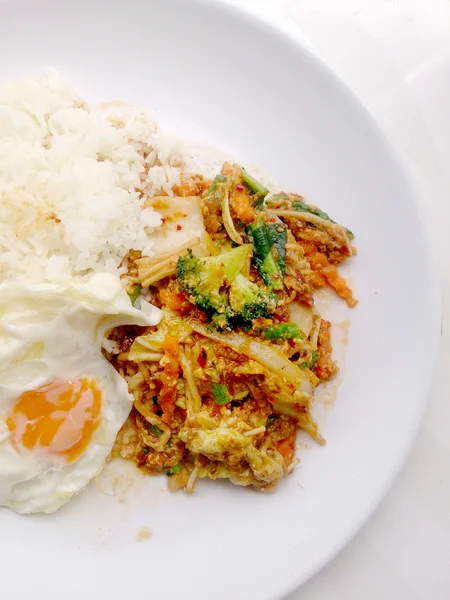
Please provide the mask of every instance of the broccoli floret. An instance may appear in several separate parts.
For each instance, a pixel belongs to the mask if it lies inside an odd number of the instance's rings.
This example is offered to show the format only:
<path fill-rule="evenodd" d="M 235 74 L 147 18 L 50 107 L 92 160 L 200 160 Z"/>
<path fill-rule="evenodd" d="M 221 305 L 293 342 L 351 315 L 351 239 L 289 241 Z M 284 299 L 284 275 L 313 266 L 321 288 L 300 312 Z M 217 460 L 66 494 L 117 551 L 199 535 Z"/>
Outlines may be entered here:
<path fill-rule="evenodd" d="M 250 321 L 261 317 L 265 317 L 276 310 L 277 304 L 277 296 L 272 292 L 268 290 L 263 290 L 242 275 L 238 274 L 230 287 L 229 294 L 229 299 L 230 305 L 236 316 L 243 318 L 245 320 Z"/>
<path fill-rule="evenodd" d="M 234 314 L 228 305 L 223 313 L 219 313 L 217 312 L 212 315 L 211 320 L 212 325 L 219 330 L 225 331 L 229 331 L 234 329 L 236 324 L 235 323 Z"/>
<path fill-rule="evenodd" d="M 220 310 L 224 308 L 224 298 L 220 293 L 220 289 L 222 282 L 217 266 L 214 264 L 207 265 L 192 253 L 189 249 L 187 254 L 179 258 L 177 262 L 176 277 L 179 287 L 189 295 L 189 300 L 203 310 Z"/>
<path fill-rule="evenodd" d="M 177 283 L 181 290 L 187 293 L 190 301 L 204 311 L 214 311 L 223 314 L 227 309 L 228 304 L 226 296 L 222 291 L 223 286 L 229 286 L 251 256 L 252 247 L 249 243 L 214 257 L 198 258 L 189 249 L 186 255 L 180 257 L 177 262 L 176 275 Z"/>

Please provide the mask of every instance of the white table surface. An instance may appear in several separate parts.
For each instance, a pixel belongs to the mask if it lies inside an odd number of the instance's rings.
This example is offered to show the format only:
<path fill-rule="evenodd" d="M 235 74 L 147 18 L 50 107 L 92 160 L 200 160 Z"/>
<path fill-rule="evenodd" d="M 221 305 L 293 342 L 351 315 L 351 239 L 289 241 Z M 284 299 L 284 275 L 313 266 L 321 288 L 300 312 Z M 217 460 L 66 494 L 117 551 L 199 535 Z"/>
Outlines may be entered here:
<path fill-rule="evenodd" d="M 341 554 L 319 574 L 291 596 L 292 600 L 450 600 L 450 331 L 448 303 L 450 299 L 450 167 L 450 0 L 228 0 L 259 15 L 301 39 L 339 75 L 370 109 L 407 164 L 421 197 L 440 272 L 443 309 L 440 354 L 433 388 L 422 427 L 404 469 L 382 504 L 367 524 Z"/>

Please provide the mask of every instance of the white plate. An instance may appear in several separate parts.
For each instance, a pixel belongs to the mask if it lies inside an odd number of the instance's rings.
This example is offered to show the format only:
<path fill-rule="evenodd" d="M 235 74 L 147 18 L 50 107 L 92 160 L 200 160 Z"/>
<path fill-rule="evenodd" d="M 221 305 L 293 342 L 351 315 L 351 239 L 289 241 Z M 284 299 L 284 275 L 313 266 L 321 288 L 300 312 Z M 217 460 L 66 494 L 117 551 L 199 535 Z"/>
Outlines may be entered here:
<path fill-rule="evenodd" d="M 320 423 L 328 444 L 324 449 L 310 443 L 299 451 L 303 464 L 272 494 L 260 494 L 221 483 L 201 483 L 193 496 L 168 493 L 164 478 L 139 478 L 125 494 L 129 479 L 121 479 L 122 492 L 111 498 L 94 485 L 54 516 L 20 517 L 5 509 L 0 511 L 1 588 L 8 599 L 74 599 L 173 598 L 265 600 L 279 598 L 305 580 L 335 554 L 370 514 L 392 481 L 407 453 L 422 414 L 435 358 L 439 311 L 432 263 L 415 199 L 396 158 L 368 114 L 328 70 L 296 43 L 253 18 L 212 2 L 189 2 L 185 0 L 51 1 L 12 1 L 0 4 L 0 79 L 36 73 L 49 64 L 55 67 L 90 100 L 125 99 L 171 114 L 207 131 L 216 144 L 236 149 L 240 156 L 263 167 L 288 189 L 301 192 L 355 232 L 358 255 L 347 270 L 361 304 L 353 311 L 345 371 L 335 406 Z M 152 538 L 138 542 L 138 531 L 144 526 L 151 528 Z M 337 321 L 350 316 L 342 304 L 332 311 Z"/>

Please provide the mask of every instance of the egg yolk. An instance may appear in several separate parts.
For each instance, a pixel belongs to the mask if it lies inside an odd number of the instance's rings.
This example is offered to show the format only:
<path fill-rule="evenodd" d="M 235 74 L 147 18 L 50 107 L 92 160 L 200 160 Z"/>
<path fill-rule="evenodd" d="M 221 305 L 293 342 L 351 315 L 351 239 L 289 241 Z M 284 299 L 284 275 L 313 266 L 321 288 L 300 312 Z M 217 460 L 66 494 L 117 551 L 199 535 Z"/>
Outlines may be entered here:
<path fill-rule="evenodd" d="M 89 445 L 93 434 L 100 424 L 100 416 L 102 400 L 102 393 L 93 380 L 87 379 L 77 379 L 70 381 L 56 380 L 39 388 L 23 393 L 17 400 L 13 409 L 9 415 L 6 422 L 8 428 L 12 435 L 12 443 L 18 452 L 22 448 L 46 454 L 57 455 L 64 458 L 65 462 L 71 462 L 78 458 Z"/>

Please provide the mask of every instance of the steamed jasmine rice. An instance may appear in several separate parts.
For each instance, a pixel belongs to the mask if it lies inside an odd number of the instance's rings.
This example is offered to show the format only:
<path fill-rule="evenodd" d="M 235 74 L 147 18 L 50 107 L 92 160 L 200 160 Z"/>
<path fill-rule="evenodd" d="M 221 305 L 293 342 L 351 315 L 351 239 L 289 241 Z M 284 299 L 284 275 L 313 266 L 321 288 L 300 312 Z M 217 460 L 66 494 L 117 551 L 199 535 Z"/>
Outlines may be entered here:
<path fill-rule="evenodd" d="M 117 272 L 129 248 L 150 256 L 153 252 L 152 231 L 162 223 L 159 214 L 145 203 L 157 193 L 172 194 L 173 187 L 180 184 L 183 165 L 181 153 L 168 148 L 159 140 L 155 122 L 143 111 L 119 102 L 91 107 L 54 73 L 44 78 L 23 80 L 0 87 L 0 278 L 25 277 L 29 280 L 57 281 L 72 276 L 81 276 L 90 272 Z"/>

